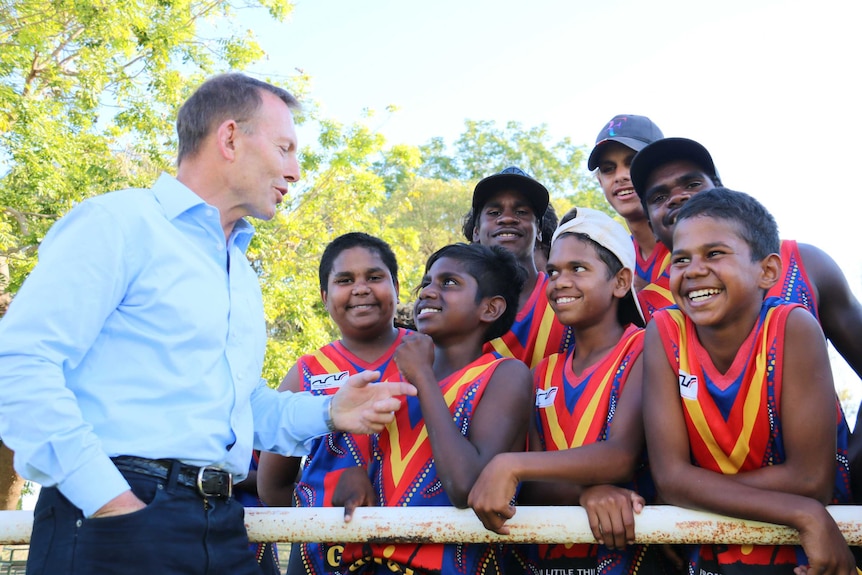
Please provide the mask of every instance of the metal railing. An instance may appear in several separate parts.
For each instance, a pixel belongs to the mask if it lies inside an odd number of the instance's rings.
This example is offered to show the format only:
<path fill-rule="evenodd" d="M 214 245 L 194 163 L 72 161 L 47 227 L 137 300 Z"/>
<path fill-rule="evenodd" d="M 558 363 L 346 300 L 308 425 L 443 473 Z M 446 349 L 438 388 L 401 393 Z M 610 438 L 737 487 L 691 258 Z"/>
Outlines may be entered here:
<path fill-rule="evenodd" d="M 350 523 L 343 523 L 343 508 L 246 508 L 246 524 L 251 541 L 264 542 L 335 541 L 342 542 L 385 541 L 427 543 L 468 542 L 552 543 L 588 543 L 594 541 L 585 512 L 582 507 L 519 506 L 516 514 L 508 523 L 511 534 L 504 536 L 486 530 L 471 510 L 461 510 L 450 507 L 396 508 L 363 507 L 357 509 Z M 636 518 L 636 541 L 641 543 L 714 543 L 761 544 L 795 544 L 799 542 L 798 533 L 789 527 L 732 518 L 670 506 L 647 506 Z M 28 544 L 33 518 L 32 511 L 0 511 L 0 544 Z M 862 546 L 862 506 L 833 505 L 827 507 L 850 545 Z"/>

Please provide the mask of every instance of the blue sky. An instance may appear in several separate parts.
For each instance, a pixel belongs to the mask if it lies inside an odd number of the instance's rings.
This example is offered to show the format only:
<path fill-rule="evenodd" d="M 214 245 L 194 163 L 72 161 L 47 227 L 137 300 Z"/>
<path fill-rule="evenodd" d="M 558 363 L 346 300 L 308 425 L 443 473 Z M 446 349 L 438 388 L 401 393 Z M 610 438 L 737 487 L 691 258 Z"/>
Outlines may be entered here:
<path fill-rule="evenodd" d="M 855 28 L 862 14 L 862 6 L 850 0 L 811 2 L 759 0 L 729 0 L 719 3 L 687 1 L 583 1 L 439 0 L 432 3 L 409 0 L 298 0 L 288 23 L 274 24 L 266 18 L 247 18 L 269 56 L 250 70 L 263 75 L 287 76 L 299 68 L 312 76 L 312 95 L 327 116 L 346 122 L 357 121 L 366 107 L 379 112 L 369 123 L 384 134 L 388 143 L 422 144 L 434 135 L 452 140 L 461 132 L 465 119 L 521 122 L 525 127 L 546 123 L 552 135 L 589 146 L 604 123 L 618 112 L 648 115 L 670 136 L 692 137 L 710 148 L 725 184 L 759 197 L 776 215 L 784 235 L 817 244 L 848 265 L 852 283 L 862 285 L 861 256 L 834 231 L 856 222 L 842 191 L 859 187 L 852 168 L 862 153 L 862 119 L 858 106 L 862 37 Z M 400 108 L 393 116 L 383 111 L 391 103 Z M 315 133 L 299 134 L 309 143 Z"/>
<path fill-rule="evenodd" d="M 702 142 L 711 152 L 726 186 L 756 195 L 775 215 L 784 237 L 818 245 L 839 262 L 858 296 L 862 297 L 862 260 L 857 239 L 847 240 L 858 226 L 859 160 L 862 155 L 862 115 L 859 110 L 862 37 L 857 30 L 862 4 L 851 0 L 800 1 L 744 0 L 565 1 L 458 0 L 298 0 L 289 21 L 280 25 L 244 12 L 240 24 L 253 29 L 269 56 L 249 71 L 269 77 L 290 76 L 299 67 L 312 77 L 312 96 L 325 115 L 348 123 L 359 120 L 365 107 L 379 112 L 368 124 L 385 135 L 388 143 L 420 144 L 437 135 L 452 141 L 462 130 L 465 119 L 521 122 L 526 128 L 544 123 L 555 138 L 569 137 L 577 144 L 591 145 L 601 126 L 617 113 L 647 114 L 670 136 L 685 136 Z M 311 126 L 300 132 L 300 144 L 312 142 L 316 135 Z M 400 108 L 393 116 L 384 112 L 390 103 Z"/>

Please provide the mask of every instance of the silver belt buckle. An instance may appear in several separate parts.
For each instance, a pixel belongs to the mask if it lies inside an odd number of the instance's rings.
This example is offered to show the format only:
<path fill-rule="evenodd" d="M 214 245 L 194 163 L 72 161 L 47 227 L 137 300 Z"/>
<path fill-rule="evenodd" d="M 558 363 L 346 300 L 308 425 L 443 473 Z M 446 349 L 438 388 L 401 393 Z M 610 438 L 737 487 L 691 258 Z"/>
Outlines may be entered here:
<path fill-rule="evenodd" d="M 204 491 L 203 484 L 203 479 L 204 473 L 208 470 L 221 474 L 227 474 L 228 484 L 226 499 L 230 499 L 232 496 L 232 476 L 230 472 L 227 472 L 219 468 L 212 466 L 203 466 L 198 469 L 196 480 L 196 488 L 201 495 L 205 497 L 211 496 L 214 494 L 209 494 Z"/>

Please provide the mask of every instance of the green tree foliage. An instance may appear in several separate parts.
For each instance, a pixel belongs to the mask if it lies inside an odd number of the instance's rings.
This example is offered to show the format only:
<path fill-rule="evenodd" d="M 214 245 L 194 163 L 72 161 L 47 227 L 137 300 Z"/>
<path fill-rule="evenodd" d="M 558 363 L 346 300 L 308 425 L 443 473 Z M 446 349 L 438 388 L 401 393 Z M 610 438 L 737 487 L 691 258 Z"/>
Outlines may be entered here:
<path fill-rule="evenodd" d="M 416 282 L 428 255 L 444 244 L 466 239 L 462 231 L 463 219 L 470 208 L 473 187 L 480 179 L 513 165 L 518 166 L 547 186 L 557 213 L 561 215 L 574 205 L 596 208 L 614 215 L 604 198 L 593 176 L 584 171 L 585 149 L 572 143 L 568 138 L 553 142 L 545 125 L 526 129 L 519 122 L 509 122 L 502 129 L 492 121 L 466 120 L 464 131 L 450 147 L 443 138 L 433 138 L 417 148 L 393 147 L 378 165 L 386 182 L 394 212 L 398 214 L 395 225 L 416 231 L 421 249 L 404 263 L 404 277 Z"/>
<path fill-rule="evenodd" d="M 241 69 L 263 53 L 249 32 L 230 29 L 232 12 L 248 5 L 264 6 L 274 18 L 284 18 L 292 6 L 290 0 L 262 0 L 239 4 L 226 0 L 138 0 L 133 3 L 104 0 L 0 0 L 0 257 L 8 259 L 11 290 L 15 290 L 32 267 L 38 243 L 52 223 L 81 199 L 118 188 L 149 184 L 160 170 L 170 167 L 175 149 L 173 122 L 177 106 L 204 76 L 223 69 Z M 214 33 L 212 40 L 202 36 L 206 29 Z"/>
<path fill-rule="evenodd" d="M 584 169 L 586 159 L 584 146 L 575 145 L 568 137 L 554 142 L 545 124 L 527 129 L 517 122 L 509 122 L 501 128 L 493 121 L 466 120 L 464 132 L 453 142 L 452 151 L 442 138 L 433 138 L 419 148 L 422 162 L 416 169 L 416 175 L 431 179 L 454 180 L 470 183 L 471 187 L 482 178 L 514 164 L 543 183 L 549 190 L 554 207 L 560 216 L 573 206 L 588 207 L 601 210 L 615 217 L 615 213 L 605 200 L 595 178 Z"/>

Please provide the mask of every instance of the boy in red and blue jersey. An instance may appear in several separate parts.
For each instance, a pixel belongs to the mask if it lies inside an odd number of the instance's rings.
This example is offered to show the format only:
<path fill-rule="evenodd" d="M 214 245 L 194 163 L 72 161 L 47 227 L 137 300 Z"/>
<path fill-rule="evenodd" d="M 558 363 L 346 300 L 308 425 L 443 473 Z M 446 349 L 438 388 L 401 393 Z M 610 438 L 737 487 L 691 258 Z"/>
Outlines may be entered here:
<path fill-rule="evenodd" d="M 773 574 L 813 572 L 855 573 L 853 556 L 825 505 L 850 501 L 846 451 L 848 431 L 833 386 L 825 339 L 815 318 L 801 305 L 765 296 L 783 277 L 777 226 L 768 211 L 750 196 L 721 187 L 694 195 L 676 214 L 669 283 L 676 305 L 657 311 L 647 329 L 645 347 L 644 420 L 651 467 L 659 493 L 665 502 L 730 516 L 790 526 L 800 532 L 801 546 L 694 545 L 689 556 L 689 572 Z"/>

